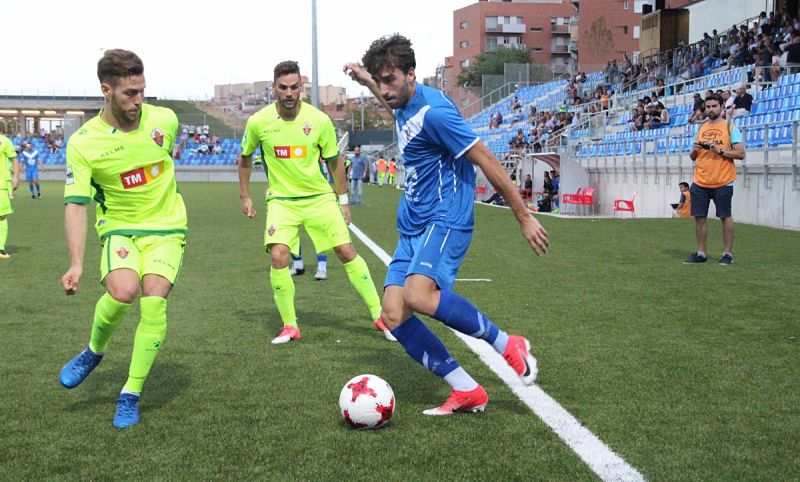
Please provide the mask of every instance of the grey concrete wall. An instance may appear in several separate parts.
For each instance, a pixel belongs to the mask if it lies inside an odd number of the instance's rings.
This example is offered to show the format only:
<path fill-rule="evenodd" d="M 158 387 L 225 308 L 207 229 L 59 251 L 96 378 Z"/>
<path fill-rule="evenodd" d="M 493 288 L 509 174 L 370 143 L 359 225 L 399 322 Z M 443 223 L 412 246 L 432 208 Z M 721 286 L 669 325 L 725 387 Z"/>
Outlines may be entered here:
<path fill-rule="evenodd" d="M 584 166 L 589 170 L 590 184 L 597 187 L 596 198 L 596 209 L 600 214 L 613 215 L 613 203 L 615 199 L 630 199 L 634 192 L 638 193 L 635 203 L 636 215 L 640 217 L 672 217 L 671 203 L 677 203 L 679 198 L 678 183 L 682 181 L 692 183 L 693 165 L 687 156 L 651 156 L 642 157 L 613 157 L 584 160 Z M 793 153 L 789 149 L 779 152 L 773 149 L 766 160 L 763 151 L 750 152 L 744 162 L 737 161 L 737 179 L 734 186 L 733 216 L 736 221 L 780 228 L 800 229 L 800 177 Z M 709 217 L 716 215 L 713 205 L 709 210 Z M 629 212 L 617 214 L 629 217 Z"/>

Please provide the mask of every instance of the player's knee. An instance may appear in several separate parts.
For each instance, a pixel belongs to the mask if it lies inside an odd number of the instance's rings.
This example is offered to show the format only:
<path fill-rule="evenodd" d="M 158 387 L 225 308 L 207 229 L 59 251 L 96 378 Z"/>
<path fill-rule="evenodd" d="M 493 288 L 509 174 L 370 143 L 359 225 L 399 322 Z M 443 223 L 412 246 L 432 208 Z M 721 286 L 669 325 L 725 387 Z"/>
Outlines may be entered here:
<path fill-rule="evenodd" d="M 403 292 L 403 300 L 406 306 L 415 312 L 430 316 L 436 311 L 436 307 L 433 298 L 428 290 L 421 289 L 417 287 L 412 287 L 406 286 Z"/>
<path fill-rule="evenodd" d="M 285 268 L 289 265 L 290 253 L 288 246 L 283 245 L 279 244 L 275 244 L 270 246 L 269 251 L 271 259 L 272 267 L 276 269 L 280 269 Z"/>
<path fill-rule="evenodd" d="M 354 260 L 356 256 L 356 252 L 354 246 L 349 243 L 335 247 L 334 250 L 339 260 L 343 263 L 348 263 Z"/>
<path fill-rule="evenodd" d="M 116 301 L 122 303 L 132 303 L 136 297 L 138 293 L 138 286 L 118 285 L 111 285 L 107 286 L 107 290 L 110 296 Z"/>

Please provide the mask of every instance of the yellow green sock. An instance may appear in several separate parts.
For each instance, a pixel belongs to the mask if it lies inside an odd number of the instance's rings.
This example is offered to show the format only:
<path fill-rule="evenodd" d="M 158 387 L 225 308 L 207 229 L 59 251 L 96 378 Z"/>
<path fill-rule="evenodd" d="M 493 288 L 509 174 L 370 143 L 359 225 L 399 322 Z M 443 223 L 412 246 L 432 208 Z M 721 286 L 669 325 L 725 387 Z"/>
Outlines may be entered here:
<path fill-rule="evenodd" d="M 0 221 L 0 250 L 4 250 L 8 234 L 8 219 L 4 219 Z"/>
<path fill-rule="evenodd" d="M 167 318 L 166 314 L 167 302 L 165 298 L 154 296 L 148 296 L 140 298 L 141 318 L 136 332 L 128 379 L 122 390 L 137 394 L 141 392 L 145 380 L 164 341 L 167 328 Z"/>
<path fill-rule="evenodd" d="M 287 267 L 279 269 L 271 268 L 270 273 L 270 280 L 273 292 L 274 299 L 282 321 L 284 325 L 288 325 L 297 326 L 297 320 L 294 303 L 295 287 L 289 268 Z"/>
<path fill-rule="evenodd" d="M 128 303 L 122 303 L 114 299 L 106 292 L 97 302 L 94 317 L 89 346 L 92 351 L 96 353 L 103 353 L 106 351 L 109 339 L 126 315 L 130 310 L 132 305 Z"/>
<path fill-rule="evenodd" d="M 379 318 L 381 311 L 381 305 L 380 298 L 377 292 L 366 263 L 358 254 L 354 260 L 344 264 L 348 277 L 352 285 L 356 290 L 367 305 L 373 320 Z"/>

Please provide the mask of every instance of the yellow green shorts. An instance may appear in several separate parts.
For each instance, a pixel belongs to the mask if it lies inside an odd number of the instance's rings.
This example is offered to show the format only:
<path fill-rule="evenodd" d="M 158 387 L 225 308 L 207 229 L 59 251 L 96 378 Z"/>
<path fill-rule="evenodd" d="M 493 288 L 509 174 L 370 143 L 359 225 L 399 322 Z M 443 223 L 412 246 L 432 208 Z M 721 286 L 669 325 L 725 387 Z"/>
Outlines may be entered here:
<path fill-rule="evenodd" d="M 312 240 L 317 253 L 329 253 L 334 247 L 351 243 L 350 234 L 334 193 L 330 193 L 309 198 L 297 199 L 272 199 L 267 202 L 268 208 L 264 244 L 267 249 L 274 244 L 283 244 L 289 247 L 290 251 L 296 255 L 299 249 L 299 231 L 300 225 L 304 227 Z"/>
<path fill-rule="evenodd" d="M 10 214 L 14 212 L 10 197 L 9 196 L 10 190 L 4 189 L 4 186 L 0 186 L 0 216 L 5 216 Z"/>
<path fill-rule="evenodd" d="M 155 274 L 163 277 L 174 285 L 181 267 L 186 237 L 182 234 L 173 234 L 171 235 L 157 235 L 133 236 L 111 235 L 104 240 L 101 261 L 101 281 L 110 272 L 117 269 L 130 269 L 138 273 L 140 279 L 147 274 Z"/>

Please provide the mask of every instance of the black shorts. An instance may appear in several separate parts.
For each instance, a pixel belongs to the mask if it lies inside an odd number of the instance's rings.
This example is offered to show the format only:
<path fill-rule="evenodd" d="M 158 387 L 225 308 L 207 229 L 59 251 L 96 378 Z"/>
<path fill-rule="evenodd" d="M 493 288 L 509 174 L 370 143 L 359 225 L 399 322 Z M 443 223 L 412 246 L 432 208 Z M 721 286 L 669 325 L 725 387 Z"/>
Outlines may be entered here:
<path fill-rule="evenodd" d="M 717 188 L 706 188 L 693 183 L 690 188 L 691 198 L 691 215 L 695 217 L 707 217 L 709 208 L 710 200 L 713 200 L 716 208 L 716 216 L 721 219 L 729 217 L 732 215 L 731 205 L 733 193 L 733 185 L 728 185 Z"/>

